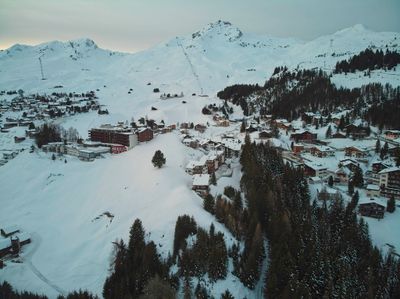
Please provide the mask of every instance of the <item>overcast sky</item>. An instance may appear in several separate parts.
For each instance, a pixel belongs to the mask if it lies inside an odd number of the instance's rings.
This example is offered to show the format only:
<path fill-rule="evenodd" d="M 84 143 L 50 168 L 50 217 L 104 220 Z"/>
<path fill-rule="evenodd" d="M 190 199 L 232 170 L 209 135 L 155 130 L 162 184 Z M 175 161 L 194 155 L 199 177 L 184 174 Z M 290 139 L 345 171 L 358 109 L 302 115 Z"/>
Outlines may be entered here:
<path fill-rule="evenodd" d="M 67 40 L 85 37 L 92 38 L 101 48 L 130 52 L 142 50 L 175 37 L 195 32 L 209 23 L 220 19 L 231 22 L 243 31 L 287 37 L 295 37 L 307 40 L 360 23 L 375 31 L 400 31 L 400 0 L 0 0 L 0 49 L 5 49 L 16 43 L 33 44 L 55 40 Z"/>

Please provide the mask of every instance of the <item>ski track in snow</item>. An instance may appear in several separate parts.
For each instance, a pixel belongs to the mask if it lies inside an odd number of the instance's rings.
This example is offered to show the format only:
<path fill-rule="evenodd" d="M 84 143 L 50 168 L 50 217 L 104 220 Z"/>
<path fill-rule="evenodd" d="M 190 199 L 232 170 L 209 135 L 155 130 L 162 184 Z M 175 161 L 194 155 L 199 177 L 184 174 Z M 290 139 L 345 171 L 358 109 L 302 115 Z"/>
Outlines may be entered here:
<path fill-rule="evenodd" d="M 34 254 L 37 250 L 40 245 L 41 241 L 40 237 L 37 233 L 33 233 L 32 239 L 34 239 L 32 243 L 32 247 L 28 254 L 22 259 L 33 273 L 42 281 L 49 286 L 54 290 L 60 294 L 66 297 L 67 293 L 67 292 L 52 282 L 34 265 L 32 261 L 32 258 Z"/>
<path fill-rule="evenodd" d="M 191 71 L 197 82 L 199 86 L 200 92 L 202 94 L 204 94 L 204 91 L 199 77 L 192 62 L 190 58 L 179 39 L 177 37 L 177 45 L 181 48 L 184 55 L 190 67 Z"/>

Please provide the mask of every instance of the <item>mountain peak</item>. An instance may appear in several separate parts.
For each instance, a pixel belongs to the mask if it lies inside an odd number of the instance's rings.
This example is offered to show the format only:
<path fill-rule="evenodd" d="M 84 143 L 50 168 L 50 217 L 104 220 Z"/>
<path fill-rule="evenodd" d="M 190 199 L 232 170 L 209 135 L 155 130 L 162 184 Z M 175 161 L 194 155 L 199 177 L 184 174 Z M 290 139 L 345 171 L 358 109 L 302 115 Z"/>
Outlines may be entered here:
<path fill-rule="evenodd" d="M 334 34 L 352 33 L 361 33 L 371 31 L 362 24 L 356 24 L 352 26 L 338 31 Z"/>
<path fill-rule="evenodd" d="M 192 38 L 195 39 L 208 37 L 206 38 L 215 38 L 219 37 L 229 41 L 231 42 L 236 40 L 240 38 L 243 34 L 242 31 L 227 21 L 218 20 L 218 21 L 211 23 L 210 23 L 201 30 L 196 32 L 192 34 Z"/>
<path fill-rule="evenodd" d="M 97 45 L 92 39 L 88 38 L 81 38 L 77 39 L 71 40 L 68 42 L 71 47 L 79 47 L 94 48 L 94 49 L 99 47 Z"/>
<path fill-rule="evenodd" d="M 355 24 L 352 28 L 353 30 L 358 31 L 365 31 L 368 29 L 362 24 Z"/>

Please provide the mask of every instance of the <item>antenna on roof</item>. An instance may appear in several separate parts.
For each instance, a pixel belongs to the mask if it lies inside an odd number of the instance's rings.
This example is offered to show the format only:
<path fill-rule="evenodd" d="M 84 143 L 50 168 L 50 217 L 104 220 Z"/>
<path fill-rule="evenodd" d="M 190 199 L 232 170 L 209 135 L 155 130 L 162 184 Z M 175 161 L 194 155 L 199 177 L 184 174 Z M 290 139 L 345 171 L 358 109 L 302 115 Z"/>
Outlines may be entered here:
<path fill-rule="evenodd" d="M 46 80 L 46 78 L 44 76 L 43 67 L 42 63 L 41 58 L 43 55 L 38 58 L 39 59 L 41 74 L 42 80 Z"/>

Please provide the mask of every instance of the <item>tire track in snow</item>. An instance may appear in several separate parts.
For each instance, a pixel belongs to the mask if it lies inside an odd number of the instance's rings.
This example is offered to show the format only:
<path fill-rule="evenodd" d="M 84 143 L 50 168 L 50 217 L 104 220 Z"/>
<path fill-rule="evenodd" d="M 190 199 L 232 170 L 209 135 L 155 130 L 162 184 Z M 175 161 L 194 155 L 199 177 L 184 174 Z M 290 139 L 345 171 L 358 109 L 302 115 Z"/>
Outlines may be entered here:
<path fill-rule="evenodd" d="M 53 289 L 59 293 L 64 296 L 66 296 L 66 292 L 62 289 L 53 283 L 42 274 L 30 260 L 26 262 L 31 271 L 42 281 Z"/>
<path fill-rule="evenodd" d="M 32 248 L 22 259 L 26 264 L 35 276 L 37 276 L 39 279 L 61 295 L 66 296 L 67 292 L 52 282 L 45 276 L 41 273 L 39 269 L 32 263 L 32 257 L 37 250 L 41 242 L 41 239 L 39 235 L 33 232 L 32 237 L 35 237 L 34 239 L 32 238 Z"/>
<path fill-rule="evenodd" d="M 196 71 L 195 72 L 195 68 L 191 61 L 189 56 L 183 46 L 179 40 L 179 38 L 177 38 L 176 41 L 178 46 L 181 48 L 184 55 L 190 67 L 191 71 L 197 82 L 200 89 L 200 93 L 203 94 L 204 92 L 203 88 L 198 75 Z"/>

